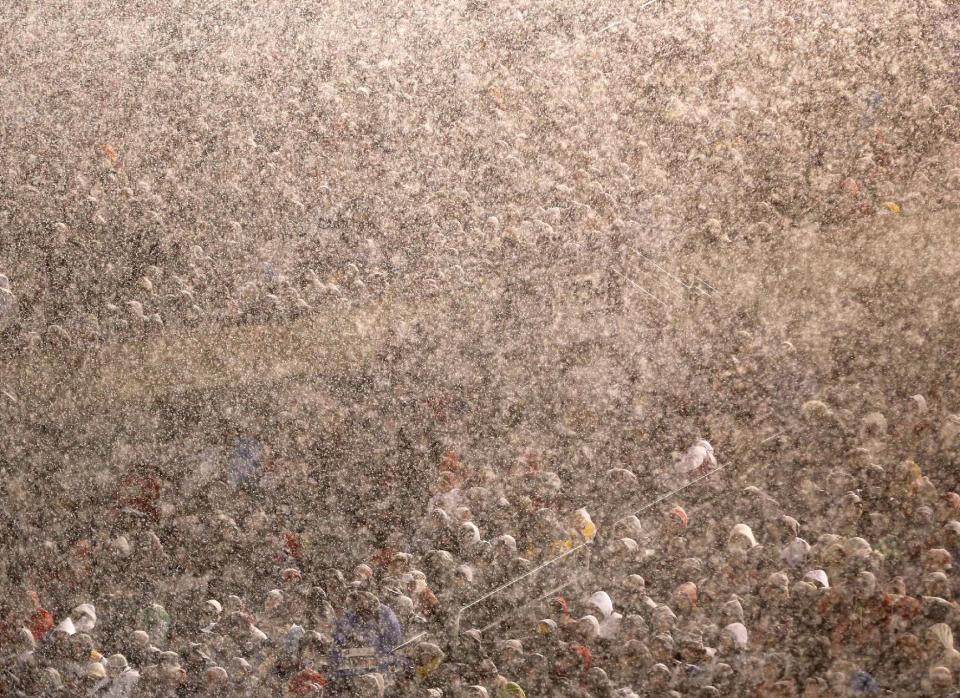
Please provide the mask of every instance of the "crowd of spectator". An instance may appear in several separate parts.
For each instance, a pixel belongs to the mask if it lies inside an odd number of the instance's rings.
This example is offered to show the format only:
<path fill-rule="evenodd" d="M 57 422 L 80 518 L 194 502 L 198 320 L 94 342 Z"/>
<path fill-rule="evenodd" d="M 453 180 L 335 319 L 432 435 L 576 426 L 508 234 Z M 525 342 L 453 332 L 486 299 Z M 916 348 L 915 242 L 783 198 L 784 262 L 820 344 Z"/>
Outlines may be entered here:
<path fill-rule="evenodd" d="M 12 8 L 17 40 L 0 42 L 0 62 L 12 69 L 19 97 L 4 96 L 0 151 L 0 359 L 37 382 L 35 357 L 94 356 L 107 347 L 243 324 L 269 326 L 381 304 L 417 321 L 395 323 L 370 362 L 323 397 L 319 378 L 286 390 L 289 404 L 271 404 L 276 387 L 248 381 L 267 396 L 248 410 L 271 428 L 198 426 L 181 413 L 164 432 L 156 404 L 88 407 L 51 377 L 43 396 L 0 384 L 0 694 L 21 697 L 460 696 L 955 696 L 960 688 L 957 556 L 960 552 L 959 293 L 946 265 L 862 281 L 857 295 L 823 284 L 819 317 L 772 318 L 739 302 L 735 277 L 721 289 L 664 261 L 761 249 L 785 257 L 864 227 L 928 215 L 960 204 L 959 10 L 948 1 L 746 4 L 723 0 L 703 9 L 670 0 L 624 7 L 580 1 L 288 4 L 258 13 L 246 3 L 145 2 L 149 23 L 126 13 L 98 20 L 43 2 Z M 652 295 L 615 270 L 627 254 L 641 255 L 663 283 L 638 315 L 625 299 Z M 657 298 L 673 298 L 676 315 L 655 314 Z M 768 277 L 811 274 L 786 262 Z M 230 400 L 200 392 L 213 414 Z M 85 41 L 58 40 L 64 22 Z"/>

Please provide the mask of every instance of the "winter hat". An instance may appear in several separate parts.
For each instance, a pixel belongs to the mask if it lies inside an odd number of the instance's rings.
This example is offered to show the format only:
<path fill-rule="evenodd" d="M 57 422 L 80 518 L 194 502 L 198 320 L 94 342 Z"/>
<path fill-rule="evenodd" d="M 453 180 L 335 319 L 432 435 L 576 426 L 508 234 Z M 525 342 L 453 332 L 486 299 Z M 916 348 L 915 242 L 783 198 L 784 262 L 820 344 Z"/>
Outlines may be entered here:
<path fill-rule="evenodd" d="M 722 609 L 725 618 L 734 618 L 741 622 L 744 618 L 744 612 L 739 599 L 734 598 L 723 604 Z"/>
<path fill-rule="evenodd" d="M 70 615 L 77 632 L 88 633 L 97 625 L 97 612 L 91 603 L 83 603 L 73 609 Z"/>
<path fill-rule="evenodd" d="M 227 683 L 229 679 L 227 672 L 223 667 L 217 666 L 209 667 L 204 674 L 205 683 L 209 686 L 222 685 Z"/>
<path fill-rule="evenodd" d="M 557 629 L 557 623 L 551 619 L 543 619 L 538 622 L 536 627 L 537 633 L 543 636 L 547 636 L 555 634 Z"/>
<path fill-rule="evenodd" d="M 927 568 L 931 570 L 938 571 L 948 570 L 952 568 L 952 556 L 950 552 L 942 548 L 934 548 L 927 551 L 925 558 Z"/>
<path fill-rule="evenodd" d="M 231 663 L 232 667 L 237 670 L 238 674 L 244 676 L 251 674 L 253 670 L 252 665 L 244 658 L 238 656 L 232 657 Z"/>
<path fill-rule="evenodd" d="M 596 528 L 590 515 L 584 507 L 575 511 L 571 518 L 573 524 L 582 537 L 587 541 L 592 541 L 596 534 Z"/>
<path fill-rule="evenodd" d="M 63 688 L 63 682 L 60 674 L 58 670 L 52 667 L 47 667 L 41 674 L 41 682 L 45 688 L 54 689 L 54 690 Z"/>
<path fill-rule="evenodd" d="M 728 537 L 728 549 L 746 551 L 756 547 L 757 543 L 751 528 L 747 524 L 739 523 L 732 528 Z"/>
<path fill-rule="evenodd" d="M 621 534 L 636 540 L 642 537 L 643 533 L 643 527 L 638 517 L 633 514 L 618 521 L 614 524 L 614 531 Z"/>
<path fill-rule="evenodd" d="M 280 574 L 282 583 L 285 585 L 295 584 L 303 580 L 303 576 L 299 569 L 295 568 L 284 568 Z"/>
<path fill-rule="evenodd" d="M 108 674 L 112 677 L 116 676 L 128 668 L 128 662 L 124 655 L 120 654 L 114 654 L 107 658 L 106 663 L 106 667 Z"/>
<path fill-rule="evenodd" d="M 91 681 L 99 681 L 108 677 L 104 665 L 100 662 L 89 662 L 86 666 L 84 672 L 84 678 L 85 678 Z"/>
<path fill-rule="evenodd" d="M 793 568 L 799 567 L 804 561 L 809 553 L 811 547 L 807 541 L 798 537 L 781 550 L 781 558 L 786 561 L 788 565 Z"/>
<path fill-rule="evenodd" d="M 723 632 L 731 636 L 738 648 L 743 649 L 747 647 L 749 634 L 746 627 L 740 622 L 734 622 L 724 627 Z"/>
<path fill-rule="evenodd" d="M 689 518 L 683 507 L 677 506 L 668 511 L 668 518 L 673 521 L 676 522 L 680 529 L 686 529 L 689 523 Z"/>
<path fill-rule="evenodd" d="M 62 633 L 68 636 L 72 636 L 77 632 L 76 628 L 71 618 L 67 617 L 53 629 L 52 633 Z"/>
<path fill-rule="evenodd" d="M 596 638 L 599 634 L 600 628 L 600 624 L 597 618 L 592 615 L 587 615 L 577 620 L 577 629 L 581 637 L 588 641 Z"/>
<path fill-rule="evenodd" d="M 478 527 L 473 522 L 467 521 L 461 524 L 460 529 L 460 541 L 466 546 L 476 545 L 482 539 Z"/>
<path fill-rule="evenodd" d="M 942 597 L 924 596 L 921 599 L 921 606 L 924 617 L 935 622 L 939 622 L 946 621 L 956 610 L 954 605 Z"/>
<path fill-rule="evenodd" d="M 604 591 L 597 591 L 586 601 L 587 605 L 598 611 L 601 617 L 606 618 L 613 614 L 613 603 L 609 595 Z"/>
<path fill-rule="evenodd" d="M 698 592 L 696 584 L 692 582 L 685 582 L 677 587 L 673 595 L 674 602 L 687 602 L 691 608 L 695 608 L 697 606 Z"/>
<path fill-rule="evenodd" d="M 267 594 L 264 603 L 264 610 L 268 611 L 276 609 L 282 606 L 284 598 L 282 592 L 278 589 L 272 589 Z"/>
<path fill-rule="evenodd" d="M 928 680 L 931 688 L 938 690 L 950 689 L 954 685 L 953 673 L 948 667 L 942 666 L 934 666 L 929 669 L 928 676 Z"/>
<path fill-rule="evenodd" d="M 20 627 L 17 631 L 14 637 L 14 641 L 12 648 L 18 654 L 33 651 L 36 645 L 33 633 L 27 627 Z"/>
<path fill-rule="evenodd" d="M 159 663 L 172 666 L 179 665 L 180 658 L 178 653 L 173 651 L 164 651 L 159 653 L 158 658 Z"/>
<path fill-rule="evenodd" d="M 775 572 L 768 576 L 765 582 L 765 586 L 780 590 L 787 591 L 789 587 L 789 579 L 785 573 L 781 572 Z"/>
<path fill-rule="evenodd" d="M 140 630 L 136 630 L 130 633 L 130 642 L 136 647 L 146 649 L 150 644 L 151 640 L 149 635 L 146 631 Z"/>
<path fill-rule="evenodd" d="M 512 682 L 505 682 L 498 690 L 498 698 L 525 698 L 525 693 L 518 683 Z"/>
<path fill-rule="evenodd" d="M 360 676 L 356 680 L 356 687 L 360 696 L 382 696 L 384 688 L 384 680 L 382 675 L 378 674 L 365 674 Z"/>
<path fill-rule="evenodd" d="M 664 628 L 669 628 L 676 624 L 677 618 L 673 610 L 664 604 L 660 604 L 653 609 L 651 616 L 651 620 L 655 627 Z"/>

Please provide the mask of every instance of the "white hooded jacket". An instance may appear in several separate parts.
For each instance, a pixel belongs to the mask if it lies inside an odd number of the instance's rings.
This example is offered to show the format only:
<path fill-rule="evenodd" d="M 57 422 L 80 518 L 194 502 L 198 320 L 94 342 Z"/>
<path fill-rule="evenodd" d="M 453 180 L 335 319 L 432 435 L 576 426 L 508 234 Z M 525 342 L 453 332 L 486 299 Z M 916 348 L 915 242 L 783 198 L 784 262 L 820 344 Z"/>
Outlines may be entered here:
<path fill-rule="evenodd" d="M 596 608 L 600 615 L 600 625 L 598 634 L 601 639 L 612 639 L 617 636 L 622 618 L 622 614 L 614 612 L 613 603 L 609 595 L 604 591 L 597 591 L 589 598 L 589 604 Z"/>

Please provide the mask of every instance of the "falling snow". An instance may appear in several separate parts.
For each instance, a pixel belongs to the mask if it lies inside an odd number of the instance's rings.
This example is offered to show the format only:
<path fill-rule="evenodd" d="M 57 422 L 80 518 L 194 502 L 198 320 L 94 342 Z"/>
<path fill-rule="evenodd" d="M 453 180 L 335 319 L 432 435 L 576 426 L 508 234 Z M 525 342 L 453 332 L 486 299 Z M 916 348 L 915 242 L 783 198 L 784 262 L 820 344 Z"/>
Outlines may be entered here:
<path fill-rule="evenodd" d="M 960 578 L 952 559 L 960 554 L 960 9 L 951 0 L 830 2 L 443 0 L 433 3 L 282 0 L 11 0 L 0 9 L 0 695 L 117 698 L 343 696 L 497 698 L 956 696 L 960 690 Z"/>

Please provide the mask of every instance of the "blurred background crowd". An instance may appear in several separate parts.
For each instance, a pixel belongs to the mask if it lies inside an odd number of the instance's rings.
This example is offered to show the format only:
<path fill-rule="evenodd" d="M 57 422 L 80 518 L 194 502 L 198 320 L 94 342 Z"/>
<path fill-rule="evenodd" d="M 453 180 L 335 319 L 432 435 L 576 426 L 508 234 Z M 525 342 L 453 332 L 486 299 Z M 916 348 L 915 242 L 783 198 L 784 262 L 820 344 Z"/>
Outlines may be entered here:
<path fill-rule="evenodd" d="M 954 248 L 960 178 L 960 8 L 948 2 L 746 3 L 447 2 L 427 4 L 140 1 L 135 4 L 34 2 L 0 11 L 0 507 L 0 693 L 19 696 L 955 696 L 960 686 L 956 556 L 960 550 L 959 256 Z"/>

